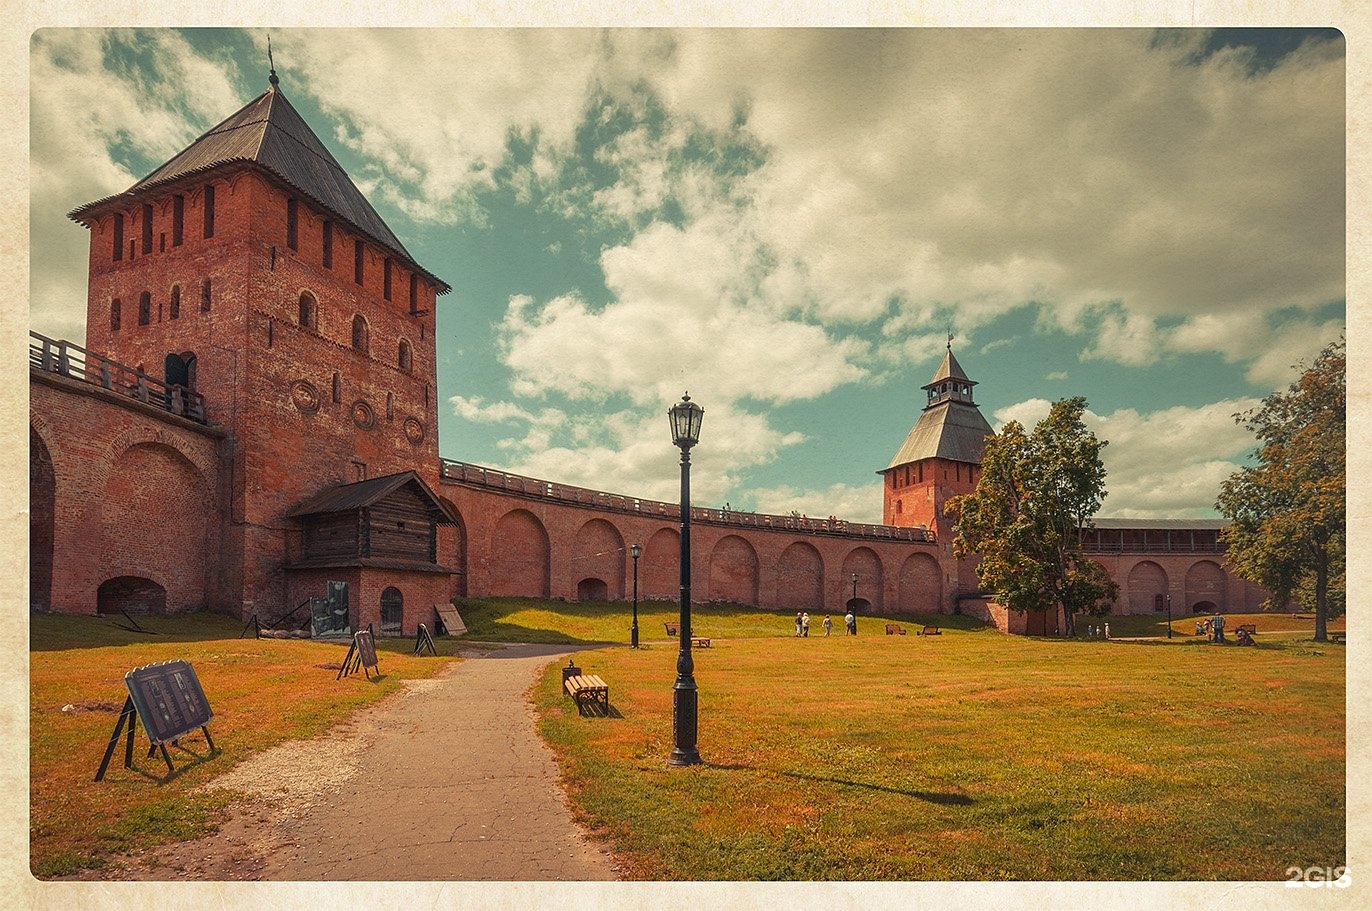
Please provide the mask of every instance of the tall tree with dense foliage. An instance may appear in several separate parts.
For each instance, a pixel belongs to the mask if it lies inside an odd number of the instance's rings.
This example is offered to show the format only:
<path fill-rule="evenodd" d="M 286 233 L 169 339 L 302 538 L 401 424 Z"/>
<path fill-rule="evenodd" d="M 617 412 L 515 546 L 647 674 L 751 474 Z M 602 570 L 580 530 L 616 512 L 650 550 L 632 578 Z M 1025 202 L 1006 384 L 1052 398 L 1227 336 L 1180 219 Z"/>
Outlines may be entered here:
<path fill-rule="evenodd" d="M 955 519 L 954 555 L 980 557 L 977 573 L 982 590 L 993 594 L 997 602 L 1015 611 L 1063 609 L 1066 635 L 1075 635 L 1075 614 L 1106 614 L 1119 589 L 1102 566 L 1081 553 L 1082 534 L 1106 497 L 1105 470 L 1099 454 L 1106 444 L 1084 426 L 1085 398 L 1075 397 L 1056 402 L 1030 435 L 1017 421 L 1008 422 L 997 435 L 988 437 L 975 492 L 949 500 L 945 511 Z"/>
<path fill-rule="evenodd" d="M 1231 522 L 1222 535 L 1227 548 L 1226 561 L 1234 573 L 1267 589 L 1272 595 L 1266 606 L 1283 607 L 1293 600 L 1315 610 L 1315 640 L 1326 640 L 1327 620 L 1342 613 L 1345 557 L 1345 523 L 1346 343 L 1341 339 L 1326 346 L 1315 361 L 1286 391 L 1268 395 L 1260 408 L 1236 415 L 1236 420 L 1254 433 L 1260 444 L 1254 455 L 1255 464 L 1243 468 L 1224 481 L 1216 506 Z"/>

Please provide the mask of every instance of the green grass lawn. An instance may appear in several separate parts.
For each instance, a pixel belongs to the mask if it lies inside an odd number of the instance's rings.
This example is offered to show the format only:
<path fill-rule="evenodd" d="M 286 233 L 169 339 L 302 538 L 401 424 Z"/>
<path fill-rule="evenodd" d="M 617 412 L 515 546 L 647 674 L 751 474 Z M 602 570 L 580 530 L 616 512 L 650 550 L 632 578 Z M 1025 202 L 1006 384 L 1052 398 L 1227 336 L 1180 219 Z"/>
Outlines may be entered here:
<path fill-rule="evenodd" d="M 413 640 L 381 639 L 377 641 L 380 677 L 368 681 L 362 673 L 335 680 L 348 646 L 315 641 L 238 638 L 243 624 L 215 615 L 140 618 L 140 623 L 159 635 L 130 632 L 102 617 L 32 614 L 30 620 L 30 844 L 32 872 L 41 879 L 105 865 L 112 854 L 163 842 L 192 838 L 212 829 L 232 794 L 201 792 L 196 788 L 249 756 L 285 740 L 312 737 L 361 707 L 395 691 L 404 679 L 429 677 L 453 658 L 412 658 Z M 147 737 L 139 725 L 132 769 L 124 769 L 122 737 L 103 782 L 93 780 L 127 693 L 123 677 L 133 667 L 179 658 L 191 662 L 215 716 L 209 727 L 219 754 L 212 756 L 198 729 L 169 751 L 177 770 L 169 776 L 162 758 L 146 759 Z M 455 643 L 439 638 L 440 654 L 452 655 Z"/>
<path fill-rule="evenodd" d="M 605 645 L 576 655 L 577 664 L 611 683 L 612 717 L 581 717 L 560 692 L 556 662 L 533 689 L 543 735 L 556 751 L 578 817 L 610 842 L 629 877 L 672 880 L 949 879 L 1283 879 L 1287 867 L 1345 863 L 1345 647 L 1308 641 L 1312 621 L 1257 614 L 1258 648 L 1204 644 L 1178 623 L 1176 639 L 1135 642 L 1010 638 L 963 617 L 896 618 L 911 635 L 884 636 L 885 617 L 862 617 L 859 637 L 823 636 L 816 614 L 808 640 L 792 637 L 792 614 L 730 605 L 697 606 L 694 632 L 715 639 L 712 649 L 695 651 L 700 697 L 700 767 L 667 770 L 677 643 L 662 627 L 678 613 L 674 602 L 640 604 L 641 650 L 628 650 L 629 605 L 500 599 L 458 603 L 473 639 Z M 34 875 L 49 877 L 107 863 L 112 854 L 210 832 L 231 796 L 197 788 L 236 763 L 283 740 L 313 736 L 412 678 L 429 677 L 449 660 L 458 643 L 439 638 L 440 659 L 412 657 L 412 640 L 379 640 L 382 680 L 334 679 L 347 646 L 303 640 L 239 639 L 242 624 L 212 615 L 146 619 L 156 636 L 123 631 L 106 618 L 31 614 L 30 688 L 31 852 Z M 209 758 L 198 731 L 173 753 L 176 774 L 136 747 L 134 769 L 124 769 L 118 751 L 104 782 L 91 781 L 126 693 L 122 675 L 134 666 L 183 657 L 195 666 L 216 717 L 210 728 L 222 753 Z M 1111 618 L 1113 635 L 1165 635 L 1164 623 L 1147 618 Z M 912 634 L 926 622 L 945 629 L 937 638 Z"/>
<path fill-rule="evenodd" d="M 1085 880 L 1281 880 L 1289 866 L 1345 863 L 1345 647 L 1313 643 L 1295 633 L 1263 641 L 1264 626 L 1280 627 L 1271 615 L 1259 615 L 1259 648 L 1208 645 L 1190 636 L 1152 643 L 1065 641 L 1003 636 L 957 618 L 937 618 L 947 631 L 940 637 L 884 636 L 874 618 L 860 637 L 790 637 L 785 616 L 703 609 L 699 628 L 717 637 L 712 649 L 695 651 L 703 767 L 668 769 L 676 643 L 660 640 L 637 652 L 619 647 L 580 653 L 576 664 L 610 682 L 613 717 L 580 717 L 559 688 L 559 670 L 551 666 L 535 691 L 543 735 L 556 750 L 580 820 L 609 840 L 632 878 L 678 880 L 968 879 Z M 619 618 L 588 617 L 575 605 L 562 606 L 569 636 L 609 639 Z M 557 615 L 510 603 L 503 624 L 555 626 Z M 772 638 L 730 639 L 729 631 L 762 625 Z"/>
<path fill-rule="evenodd" d="M 624 602 L 564 602 L 514 598 L 491 599 L 459 599 L 455 601 L 472 640 L 499 642 L 541 642 L 571 644 L 628 644 L 632 622 L 630 605 Z M 692 606 L 692 630 L 694 636 L 730 638 L 793 637 L 795 612 L 773 611 L 726 603 L 712 603 Z M 899 622 L 912 635 L 922 623 L 971 631 L 978 630 L 995 633 L 970 617 L 930 615 L 917 618 L 868 616 L 858 617 L 859 636 L 884 634 L 885 622 Z M 668 639 L 665 624 L 679 620 L 678 602 L 640 601 L 638 613 L 641 642 Z M 810 638 L 823 637 L 823 614 L 811 614 Z M 834 637 L 843 635 L 843 614 L 832 613 Z"/>

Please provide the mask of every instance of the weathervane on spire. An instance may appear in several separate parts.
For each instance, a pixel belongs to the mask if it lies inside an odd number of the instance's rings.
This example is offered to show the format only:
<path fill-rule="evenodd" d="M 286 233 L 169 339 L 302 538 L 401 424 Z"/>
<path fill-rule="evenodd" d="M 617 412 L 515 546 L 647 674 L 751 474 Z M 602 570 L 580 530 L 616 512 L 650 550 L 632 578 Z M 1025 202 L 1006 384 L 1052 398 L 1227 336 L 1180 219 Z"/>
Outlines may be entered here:
<path fill-rule="evenodd" d="M 947 336 L 947 349 L 951 352 L 951 343 L 955 336 L 950 330 Z"/>
<path fill-rule="evenodd" d="M 274 62 L 272 56 L 270 34 L 267 37 L 269 63 L 269 82 L 274 87 L 278 86 L 279 80 L 274 68 Z"/>

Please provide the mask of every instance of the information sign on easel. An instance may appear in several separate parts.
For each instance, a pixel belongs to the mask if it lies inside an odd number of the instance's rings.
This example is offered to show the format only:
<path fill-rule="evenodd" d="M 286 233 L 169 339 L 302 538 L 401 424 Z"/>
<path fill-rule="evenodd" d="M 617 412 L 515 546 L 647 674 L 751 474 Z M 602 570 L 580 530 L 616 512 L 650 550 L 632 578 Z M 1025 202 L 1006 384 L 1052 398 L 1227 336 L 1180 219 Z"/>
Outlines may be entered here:
<path fill-rule="evenodd" d="M 180 737 L 199 728 L 204 734 L 212 754 L 217 752 L 207 726 L 213 718 L 208 702 L 192 667 L 185 660 L 174 660 L 133 669 L 124 676 L 128 695 L 121 711 L 95 779 L 102 781 L 126 722 L 127 730 L 124 767 L 131 767 L 135 725 L 141 720 L 150 740 L 149 758 L 159 749 L 170 773 L 175 769 L 166 748 L 167 741 L 175 744 Z"/>
<path fill-rule="evenodd" d="M 370 680 L 370 669 L 376 669 L 379 677 L 379 666 L 372 634 L 370 630 L 363 630 L 354 634 L 353 641 L 336 679 L 355 673 L 360 667 Z"/>

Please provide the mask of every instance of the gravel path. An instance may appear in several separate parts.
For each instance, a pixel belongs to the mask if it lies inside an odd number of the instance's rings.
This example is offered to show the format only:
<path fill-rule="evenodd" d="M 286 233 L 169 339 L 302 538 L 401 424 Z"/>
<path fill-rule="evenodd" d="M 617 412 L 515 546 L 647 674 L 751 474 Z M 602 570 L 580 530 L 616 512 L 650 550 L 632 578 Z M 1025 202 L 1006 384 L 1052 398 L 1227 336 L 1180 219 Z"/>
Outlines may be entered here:
<path fill-rule="evenodd" d="M 403 692 L 363 711 L 322 738 L 283 745 L 253 757 L 210 785 L 247 791 L 251 796 L 213 836 L 167 848 L 124 871 L 133 879 L 480 881 L 614 880 L 616 874 L 606 851 L 588 840 L 575 826 L 559 784 L 552 754 L 535 733 L 535 715 L 524 695 L 541 668 L 573 651 L 563 646 L 526 645 L 475 647 L 464 649 L 466 659 L 430 680 L 409 682 Z"/>

